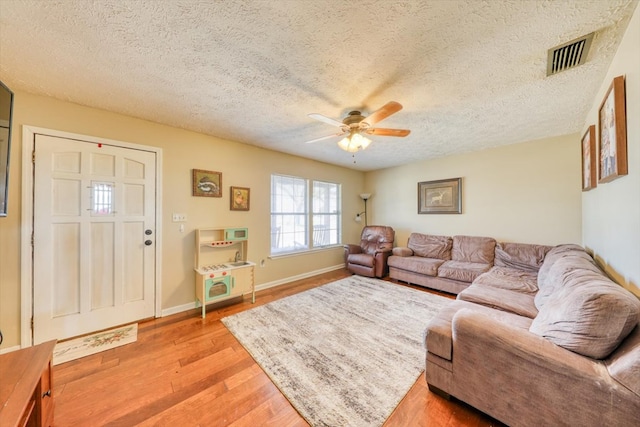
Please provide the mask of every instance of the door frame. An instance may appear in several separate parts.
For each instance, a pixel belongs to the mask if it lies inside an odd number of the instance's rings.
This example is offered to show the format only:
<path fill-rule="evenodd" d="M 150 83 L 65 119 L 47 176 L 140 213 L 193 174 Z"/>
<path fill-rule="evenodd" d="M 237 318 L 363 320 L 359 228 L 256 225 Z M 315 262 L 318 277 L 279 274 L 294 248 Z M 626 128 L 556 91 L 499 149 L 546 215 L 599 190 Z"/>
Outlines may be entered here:
<path fill-rule="evenodd" d="M 161 296 L 162 282 L 161 278 L 162 250 L 162 171 L 163 160 L 161 148 L 115 140 L 84 135 L 26 125 L 22 125 L 22 203 L 21 226 L 21 265 L 20 269 L 21 283 L 21 348 L 33 346 L 32 320 L 33 316 L 33 265 L 32 236 L 34 228 L 33 205 L 34 184 L 32 155 L 35 145 L 35 136 L 39 134 L 96 143 L 105 143 L 118 147 L 153 152 L 156 156 L 156 179 L 155 216 L 156 228 L 154 246 L 155 262 L 155 317 L 162 317 Z"/>

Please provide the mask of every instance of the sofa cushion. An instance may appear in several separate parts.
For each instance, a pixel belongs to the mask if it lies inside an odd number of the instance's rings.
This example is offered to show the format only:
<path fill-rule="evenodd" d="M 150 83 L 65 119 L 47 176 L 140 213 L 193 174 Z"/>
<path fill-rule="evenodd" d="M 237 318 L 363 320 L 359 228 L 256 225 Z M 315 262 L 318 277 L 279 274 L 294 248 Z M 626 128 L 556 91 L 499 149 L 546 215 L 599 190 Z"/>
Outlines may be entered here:
<path fill-rule="evenodd" d="M 637 325 L 640 317 L 640 300 L 632 294 L 603 276 L 599 279 L 586 275 L 581 279 L 573 279 L 580 284 L 575 283 L 554 293 L 554 298 L 548 301 L 540 310 L 530 327 L 530 331 L 549 340 L 562 347 L 591 358 L 600 359 L 607 357 Z"/>
<path fill-rule="evenodd" d="M 452 238 L 447 236 L 429 235 L 418 233 L 412 233 L 409 238 L 407 247 L 413 251 L 414 255 L 421 256 L 421 257 L 447 260 L 451 260 Z"/>
<path fill-rule="evenodd" d="M 438 277 L 451 279 L 471 283 L 481 274 L 487 271 L 492 267 L 491 264 L 455 261 L 445 261 L 438 269 Z"/>
<path fill-rule="evenodd" d="M 451 255 L 451 259 L 455 261 L 459 261 L 482 264 L 493 264 L 494 261 L 496 240 L 488 237 L 466 236 L 454 236 Z"/>
<path fill-rule="evenodd" d="M 525 293 L 534 294 L 538 291 L 537 282 L 537 276 L 534 272 L 505 267 L 495 266 L 488 271 L 475 278 L 474 283 L 482 286 L 486 286 Z"/>
<path fill-rule="evenodd" d="M 531 294 L 487 286 L 480 285 L 475 283 L 457 295 L 457 299 L 470 302 L 495 309 L 513 313 L 531 319 L 535 318 L 538 313 L 534 303 L 534 296 Z"/>
<path fill-rule="evenodd" d="M 391 256 L 388 260 L 388 266 L 411 271 L 415 273 L 431 276 L 437 276 L 438 267 L 446 261 L 439 259 L 425 258 L 417 256 L 406 257 L 396 256 Z"/>
<path fill-rule="evenodd" d="M 587 260 L 592 259 L 581 246 L 573 244 L 562 244 L 554 247 L 548 251 L 538 273 L 538 287 L 542 289 L 549 284 L 555 284 L 554 279 L 549 277 L 549 274 L 559 259 L 567 257 L 578 257 Z"/>
<path fill-rule="evenodd" d="M 533 244 L 513 243 L 497 243 L 495 250 L 495 256 L 494 265 L 501 267 L 509 267 L 521 270 L 538 272 L 543 263 L 546 254 L 553 247 Z"/>
<path fill-rule="evenodd" d="M 536 307 L 540 310 L 550 300 L 555 298 L 555 294 L 565 288 L 576 286 L 580 286 L 585 280 L 598 279 L 605 276 L 595 263 L 589 254 L 583 251 L 570 254 L 565 254 L 554 261 L 552 266 L 548 269 L 545 280 L 541 281 L 539 272 L 538 279 L 539 292 L 536 294 L 535 301 Z"/>

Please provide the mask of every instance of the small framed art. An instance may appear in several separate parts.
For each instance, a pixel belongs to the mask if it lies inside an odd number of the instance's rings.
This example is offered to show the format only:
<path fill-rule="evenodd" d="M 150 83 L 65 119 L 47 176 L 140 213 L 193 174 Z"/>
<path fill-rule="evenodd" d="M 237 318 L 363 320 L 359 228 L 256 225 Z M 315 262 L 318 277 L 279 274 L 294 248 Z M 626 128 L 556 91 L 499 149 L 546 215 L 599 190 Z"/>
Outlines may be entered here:
<path fill-rule="evenodd" d="M 605 183 L 613 180 L 628 173 L 627 168 L 626 112 L 625 101 L 625 81 L 624 76 L 617 76 L 613 81 L 599 109 L 599 148 L 598 152 L 599 178 L 599 183 Z"/>
<path fill-rule="evenodd" d="M 418 184 L 418 214 L 462 214 L 461 189 L 462 178 L 453 178 L 441 180 L 420 182 Z"/>
<path fill-rule="evenodd" d="M 591 125 L 583 136 L 581 141 L 582 161 L 582 191 L 587 191 L 596 187 L 597 183 L 596 170 L 595 129 L 595 125 Z"/>
<path fill-rule="evenodd" d="M 192 196 L 215 197 L 222 197 L 222 174 L 219 172 L 196 169 L 192 169 Z"/>
<path fill-rule="evenodd" d="M 250 207 L 250 189 L 243 187 L 238 187 L 230 186 L 230 209 L 240 211 L 248 211 Z"/>

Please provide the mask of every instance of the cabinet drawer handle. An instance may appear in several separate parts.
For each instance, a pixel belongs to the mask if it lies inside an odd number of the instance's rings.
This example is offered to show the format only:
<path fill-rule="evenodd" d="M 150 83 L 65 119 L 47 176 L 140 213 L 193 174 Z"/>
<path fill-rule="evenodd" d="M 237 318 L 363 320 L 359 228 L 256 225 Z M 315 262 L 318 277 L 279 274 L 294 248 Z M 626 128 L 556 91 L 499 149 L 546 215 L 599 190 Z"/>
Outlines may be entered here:
<path fill-rule="evenodd" d="M 50 389 L 48 390 L 44 393 L 43 392 L 42 398 L 49 397 L 51 397 L 51 391 Z"/>

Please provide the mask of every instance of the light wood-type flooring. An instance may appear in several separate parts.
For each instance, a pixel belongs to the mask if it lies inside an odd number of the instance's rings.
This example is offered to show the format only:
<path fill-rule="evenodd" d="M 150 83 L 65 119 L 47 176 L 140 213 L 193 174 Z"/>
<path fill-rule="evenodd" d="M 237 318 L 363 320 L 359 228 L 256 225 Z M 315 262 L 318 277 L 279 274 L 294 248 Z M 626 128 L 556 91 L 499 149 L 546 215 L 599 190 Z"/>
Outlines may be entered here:
<path fill-rule="evenodd" d="M 196 426 L 304 426 L 308 425 L 234 337 L 219 320 L 223 317 L 348 276 L 346 269 L 332 272 L 258 292 L 255 305 L 246 297 L 244 301 L 222 307 L 209 307 L 206 318 L 202 320 L 199 309 L 139 323 L 138 342 L 59 365 L 54 368 L 55 426 L 169 426 L 173 427 Z M 488 426 L 501 424 L 457 400 L 448 401 L 430 392 L 422 374 L 412 388 L 387 421 L 384 426 Z"/>

